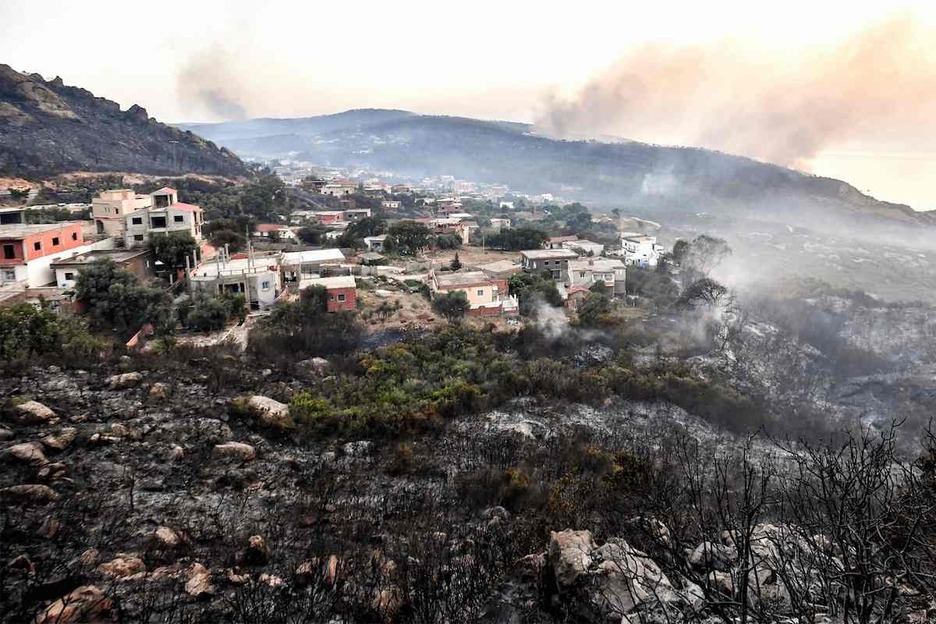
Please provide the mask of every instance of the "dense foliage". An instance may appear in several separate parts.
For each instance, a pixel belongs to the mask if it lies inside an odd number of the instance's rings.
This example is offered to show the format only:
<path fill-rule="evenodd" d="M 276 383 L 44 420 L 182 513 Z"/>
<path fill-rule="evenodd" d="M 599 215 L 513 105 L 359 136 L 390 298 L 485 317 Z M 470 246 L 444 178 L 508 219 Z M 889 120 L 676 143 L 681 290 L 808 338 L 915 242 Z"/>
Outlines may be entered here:
<path fill-rule="evenodd" d="M 86 357 L 101 348 L 101 344 L 89 335 L 85 324 L 79 318 L 58 314 L 46 305 L 36 306 L 26 303 L 0 308 L 0 361 L 8 363 L 50 354 Z"/>
<path fill-rule="evenodd" d="M 76 279 L 75 299 L 82 307 L 93 328 L 105 332 L 112 332 L 120 337 L 127 338 L 146 324 L 152 324 L 157 333 L 168 333 L 174 325 L 171 298 L 165 290 L 141 284 L 136 276 L 106 259 L 93 261 L 82 270 Z"/>

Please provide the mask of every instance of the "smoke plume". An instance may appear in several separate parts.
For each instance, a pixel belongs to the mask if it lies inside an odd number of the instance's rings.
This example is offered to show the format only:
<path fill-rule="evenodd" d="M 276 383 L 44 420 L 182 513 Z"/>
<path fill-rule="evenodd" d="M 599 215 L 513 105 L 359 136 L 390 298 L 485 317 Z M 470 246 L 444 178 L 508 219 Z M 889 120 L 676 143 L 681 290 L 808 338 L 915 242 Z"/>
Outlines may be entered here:
<path fill-rule="evenodd" d="M 592 79 L 571 99 L 549 98 L 538 124 L 543 131 L 560 136 L 613 133 L 635 140 L 693 145 L 747 155 L 779 164 L 801 166 L 825 148 L 854 140 L 891 141 L 916 139 L 936 131 L 936 61 L 926 40 L 932 35 L 915 25 L 911 16 L 900 16 L 874 25 L 839 43 L 793 56 L 767 55 L 732 40 L 715 45 L 678 47 L 647 44 L 628 53 L 604 73 Z"/>
<path fill-rule="evenodd" d="M 214 117 L 224 120 L 246 119 L 249 111 L 246 103 L 246 92 L 248 88 L 237 69 L 244 67 L 232 52 L 220 46 L 215 45 L 200 52 L 189 58 L 179 72 L 177 79 L 177 88 L 181 102 L 192 109 L 204 111 Z"/>

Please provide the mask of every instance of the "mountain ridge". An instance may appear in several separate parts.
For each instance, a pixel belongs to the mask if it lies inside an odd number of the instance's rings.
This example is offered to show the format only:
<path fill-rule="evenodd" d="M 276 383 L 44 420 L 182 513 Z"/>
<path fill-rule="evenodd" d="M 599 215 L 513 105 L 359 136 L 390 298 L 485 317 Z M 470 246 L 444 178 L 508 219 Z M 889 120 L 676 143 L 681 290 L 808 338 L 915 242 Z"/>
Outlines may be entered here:
<path fill-rule="evenodd" d="M 38 74 L 22 73 L 0 63 L 0 174 L 36 178 L 78 171 L 122 171 L 158 175 L 175 175 L 189 173 L 235 177 L 249 175 L 247 167 L 234 153 L 194 134 L 159 122 L 149 116 L 145 109 L 135 104 L 123 112 L 118 103 L 96 96 L 86 89 L 66 85 L 60 76 L 48 81 Z"/>
<path fill-rule="evenodd" d="M 331 115 L 275 119 L 273 125 L 258 126 L 255 120 L 192 125 L 183 124 L 179 127 L 193 130 L 245 156 L 298 159 L 336 167 L 361 166 L 416 178 L 447 174 L 480 182 L 503 183 L 520 192 L 553 194 L 598 205 L 650 205 L 672 209 L 679 203 L 683 211 L 711 208 L 749 210 L 768 208 L 784 211 L 811 212 L 817 208 L 914 225 L 936 225 L 936 215 L 914 211 L 910 206 L 878 200 L 863 193 L 847 182 L 800 172 L 750 158 L 695 147 L 665 146 L 632 141 L 562 140 L 539 134 L 531 124 L 376 109 L 355 109 Z"/>

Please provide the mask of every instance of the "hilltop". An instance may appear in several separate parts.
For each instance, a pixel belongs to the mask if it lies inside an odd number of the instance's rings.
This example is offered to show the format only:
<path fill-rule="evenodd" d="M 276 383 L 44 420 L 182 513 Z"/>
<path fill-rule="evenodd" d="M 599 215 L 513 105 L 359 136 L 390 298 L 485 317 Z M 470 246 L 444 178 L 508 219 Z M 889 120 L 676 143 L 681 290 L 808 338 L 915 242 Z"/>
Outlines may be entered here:
<path fill-rule="evenodd" d="M 292 158 L 337 167 L 359 167 L 417 178 L 447 175 L 480 182 L 507 184 L 516 192 L 551 193 L 592 204 L 650 210 L 658 214 L 707 212 L 749 214 L 761 218 L 778 214 L 785 223 L 792 214 L 808 214 L 810 218 L 856 216 L 914 226 L 934 224 L 933 216 L 913 211 L 910 207 L 876 200 L 843 181 L 816 176 L 743 157 L 696 148 L 662 146 L 629 141 L 606 142 L 577 140 L 559 140 L 539 134 L 532 125 L 456 117 L 422 115 L 403 111 L 367 109 L 309 118 L 283 119 L 261 119 L 213 124 L 182 125 L 243 155 L 267 158 Z"/>
<path fill-rule="evenodd" d="M 159 175 L 172 175 L 188 173 L 229 176 L 242 176 L 248 173 L 246 166 L 235 154 L 190 132 L 163 124 L 150 117 L 144 108 L 134 105 L 124 112 L 116 102 L 99 97 L 84 89 L 65 85 L 60 77 L 47 81 L 37 74 L 24 74 L 0 63 L 0 175 L 36 178 L 78 171 L 117 171 Z"/>

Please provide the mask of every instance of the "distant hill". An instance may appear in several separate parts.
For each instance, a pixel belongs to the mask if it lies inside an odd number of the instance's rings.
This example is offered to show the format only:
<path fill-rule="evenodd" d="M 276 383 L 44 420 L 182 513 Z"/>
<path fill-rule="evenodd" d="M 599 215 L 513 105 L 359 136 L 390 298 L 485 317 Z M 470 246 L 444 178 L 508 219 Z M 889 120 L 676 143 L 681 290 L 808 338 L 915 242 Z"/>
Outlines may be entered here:
<path fill-rule="evenodd" d="M 798 214 L 808 215 L 812 221 L 823 216 L 858 216 L 910 225 L 936 224 L 935 216 L 916 212 L 906 206 L 879 201 L 838 180 L 815 176 L 742 157 L 695 148 L 669 147 L 634 142 L 562 141 L 539 135 L 531 125 L 453 117 L 420 115 L 403 111 L 369 109 L 349 111 L 334 115 L 296 119 L 267 119 L 182 126 L 246 156 L 269 158 L 293 158 L 336 167 L 360 166 L 416 178 L 448 174 L 475 181 L 503 183 L 520 192 L 554 194 L 599 205 L 646 209 L 650 212 L 682 212 L 755 213 L 760 217 L 777 214 L 786 221 Z"/>
<path fill-rule="evenodd" d="M 235 154 L 190 132 L 163 124 L 149 117 L 145 109 L 135 105 L 124 111 L 114 102 L 95 96 L 87 90 L 65 85 L 59 77 L 49 82 L 35 74 L 24 74 L 0 63 L 0 175 L 34 178 L 77 171 L 115 171 L 162 175 L 193 173 L 227 176 L 247 175 L 247 168 Z"/>

